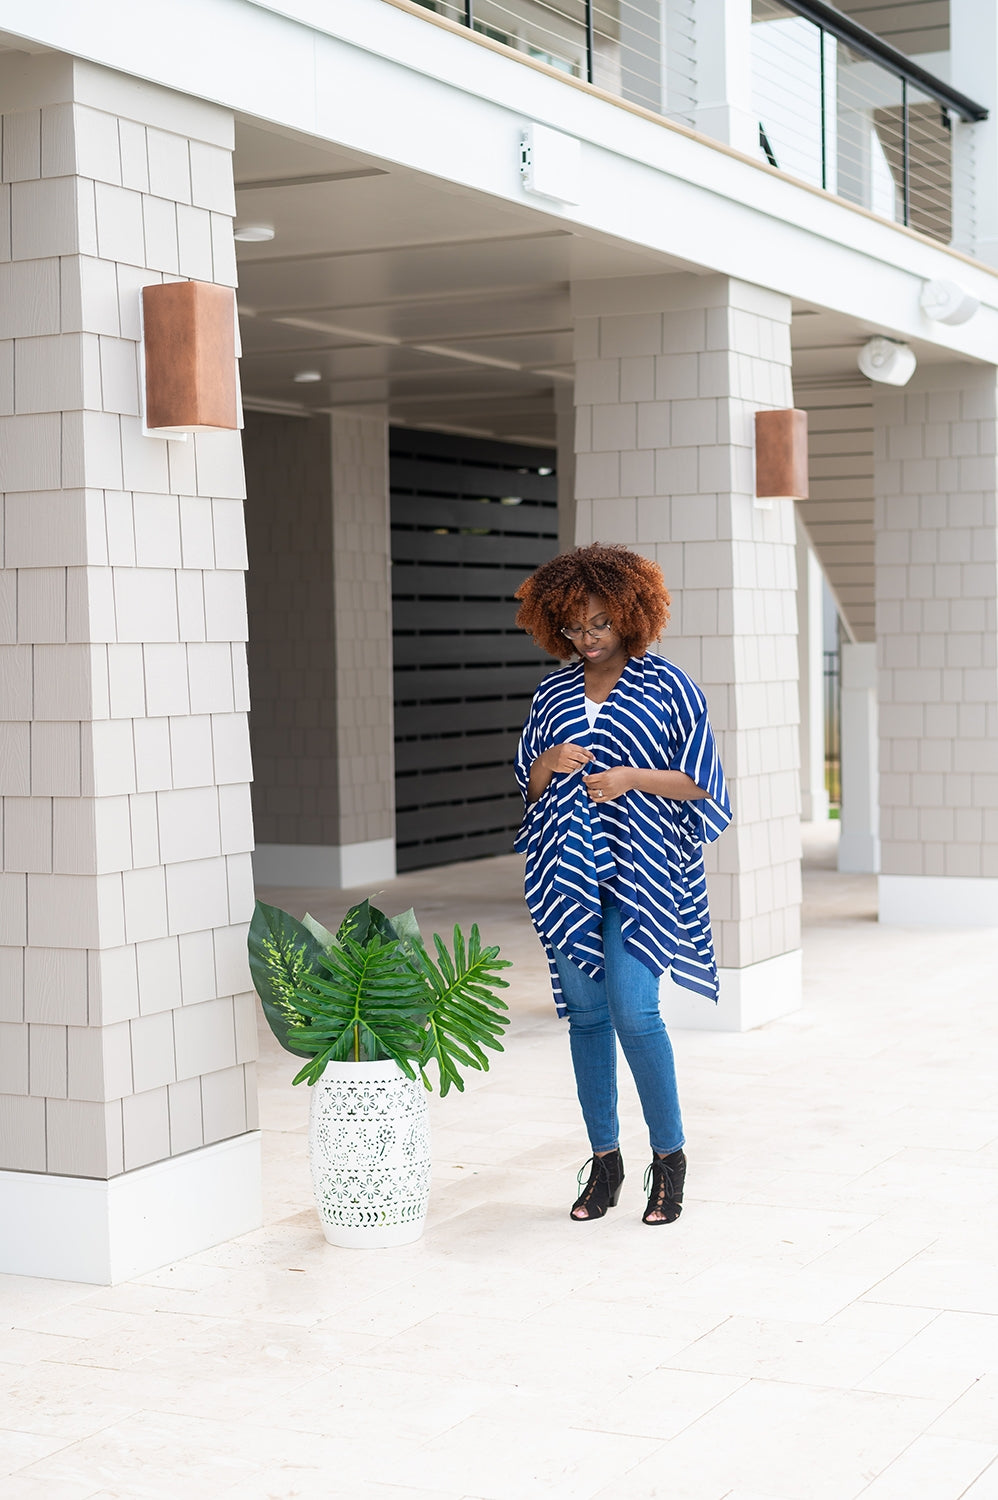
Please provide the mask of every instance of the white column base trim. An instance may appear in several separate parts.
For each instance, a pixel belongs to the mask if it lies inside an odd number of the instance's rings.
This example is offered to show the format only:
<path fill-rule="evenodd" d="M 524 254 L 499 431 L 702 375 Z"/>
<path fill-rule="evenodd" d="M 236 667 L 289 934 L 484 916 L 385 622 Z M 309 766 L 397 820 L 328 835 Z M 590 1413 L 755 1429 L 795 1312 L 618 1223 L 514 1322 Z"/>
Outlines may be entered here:
<path fill-rule="evenodd" d="M 257 1228 L 262 1224 L 260 1133 L 255 1131 L 106 1180 L 10 1171 L 0 1171 L 0 1273 L 107 1285 L 122 1282 Z"/>
<path fill-rule="evenodd" d="M 802 951 L 798 949 L 741 969 L 720 969 L 720 998 L 717 1005 L 673 983 L 668 975 L 664 976 L 661 987 L 661 1009 L 667 1028 L 712 1031 L 741 1032 L 753 1029 L 799 1009 L 802 1002 Z"/>
<path fill-rule="evenodd" d="M 253 856 L 254 880 L 260 886 L 314 887 L 339 889 L 377 885 L 396 876 L 395 842 L 393 837 L 340 846 L 265 844 L 258 845 Z"/>
<path fill-rule="evenodd" d="M 837 870 L 842 873 L 876 873 L 880 870 L 881 854 L 880 841 L 877 836 L 869 833 L 851 831 L 845 826 L 841 826 L 837 859 Z"/>
<path fill-rule="evenodd" d="M 878 883 L 879 921 L 884 924 L 906 927 L 998 927 L 998 878 L 880 875 Z"/>

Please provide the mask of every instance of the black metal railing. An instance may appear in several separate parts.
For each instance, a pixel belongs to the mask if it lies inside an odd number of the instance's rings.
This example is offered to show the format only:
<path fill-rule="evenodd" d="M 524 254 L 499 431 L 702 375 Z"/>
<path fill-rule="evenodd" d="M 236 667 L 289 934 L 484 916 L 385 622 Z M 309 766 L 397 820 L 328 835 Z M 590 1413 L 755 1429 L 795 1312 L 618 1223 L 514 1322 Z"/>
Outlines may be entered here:
<path fill-rule="evenodd" d="M 941 241 L 950 244 L 958 227 L 963 244 L 973 240 L 974 198 L 972 138 L 955 134 L 987 118 L 987 109 L 933 75 L 853 19 L 819 0 L 753 0 L 753 93 L 760 131 L 760 148 L 771 165 Z"/>
<path fill-rule="evenodd" d="M 941 241 L 974 248 L 973 125 L 987 118 L 987 109 L 938 78 L 854 20 L 821 0 L 752 0 L 753 107 L 760 126 L 756 145 L 760 159 L 794 176 Z M 423 7 L 556 68 L 674 120 L 695 125 L 697 105 L 697 0 L 416 0 Z"/>

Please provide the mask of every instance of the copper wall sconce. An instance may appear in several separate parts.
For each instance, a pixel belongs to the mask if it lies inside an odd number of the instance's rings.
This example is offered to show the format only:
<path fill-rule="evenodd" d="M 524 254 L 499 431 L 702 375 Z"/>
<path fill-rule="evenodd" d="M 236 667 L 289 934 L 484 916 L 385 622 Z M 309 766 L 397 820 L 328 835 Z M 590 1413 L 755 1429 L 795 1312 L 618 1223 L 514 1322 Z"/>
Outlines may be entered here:
<path fill-rule="evenodd" d="M 809 494 L 808 477 L 808 424 L 806 411 L 794 409 L 759 411 L 755 414 L 756 446 L 756 497 L 759 502 L 779 498 L 807 499 Z"/>
<path fill-rule="evenodd" d="M 240 425 L 237 387 L 234 294 L 230 287 L 195 281 L 148 285 L 142 290 L 145 417 L 146 431 L 163 435 L 215 430 L 234 430 Z"/>

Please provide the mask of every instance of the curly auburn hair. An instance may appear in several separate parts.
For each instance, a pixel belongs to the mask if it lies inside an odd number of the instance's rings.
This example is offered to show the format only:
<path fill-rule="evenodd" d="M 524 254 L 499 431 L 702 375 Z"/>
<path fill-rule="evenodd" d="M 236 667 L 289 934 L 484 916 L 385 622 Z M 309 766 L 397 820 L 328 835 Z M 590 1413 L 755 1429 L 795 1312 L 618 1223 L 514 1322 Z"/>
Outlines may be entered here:
<path fill-rule="evenodd" d="M 606 603 L 607 612 L 629 655 L 643 656 L 651 642 L 660 636 L 669 618 L 670 599 L 659 565 L 619 544 L 607 545 L 595 543 L 558 555 L 537 569 L 516 591 L 515 598 L 522 601 L 515 624 L 530 633 L 539 646 L 551 655 L 568 661 L 577 654 L 572 643 L 560 633 L 562 627 L 585 617 L 590 594 Z"/>

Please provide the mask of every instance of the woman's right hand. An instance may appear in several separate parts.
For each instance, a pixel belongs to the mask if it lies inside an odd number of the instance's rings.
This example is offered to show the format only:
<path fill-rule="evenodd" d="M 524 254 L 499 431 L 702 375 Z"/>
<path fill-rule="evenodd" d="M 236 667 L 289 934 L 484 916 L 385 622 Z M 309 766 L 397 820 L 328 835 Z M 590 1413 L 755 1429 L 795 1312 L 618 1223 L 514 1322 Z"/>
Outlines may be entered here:
<path fill-rule="evenodd" d="M 528 802 L 536 802 L 556 774 L 571 774 L 579 771 L 595 758 L 591 751 L 569 742 L 548 747 L 533 763 L 530 771 L 527 795 Z"/>
<path fill-rule="evenodd" d="M 549 747 L 538 759 L 550 774 L 568 774 L 580 770 L 594 759 L 593 752 L 570 742 L 567 742 Z"/>

